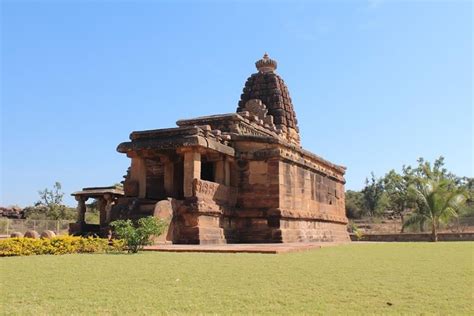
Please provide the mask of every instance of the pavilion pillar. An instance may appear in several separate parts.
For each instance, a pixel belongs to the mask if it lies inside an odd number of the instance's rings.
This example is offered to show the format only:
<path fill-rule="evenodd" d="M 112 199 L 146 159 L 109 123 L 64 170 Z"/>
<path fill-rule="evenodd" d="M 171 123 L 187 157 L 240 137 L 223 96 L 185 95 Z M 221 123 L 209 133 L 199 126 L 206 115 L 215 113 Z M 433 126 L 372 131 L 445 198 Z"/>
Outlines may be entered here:
<path fill-rule="evenodd" d="M 88 199 L 87 197 L 79 196 L 81 195 L 76 195 L 75 198 L 78 203 L 77 208 L 77 223 L 84 224 L 85 224 L 86 203 L 86 202 Z"/>
<path fill-rule="evenodd" d="M 193 150 L 184 152 L 184 183 L 183 185 L 184 197 L 191 197 L 193 194 L 192 189 L 193 179 L 200 179 L 201 169 L 201 157 L 200 153 L 196 150 Z"/>
<path fill-rule="evenodd" d="M 146 194 L 146 164 L 145 159 L 144 159 L 140 157 L 133 157 L 131 162 L 130 179 L 134 181 L 138 184 L 138 197 L 141 198 L 145 198 Z"/>
<path fill-rule="evenodd" d="M 105 225 L 106 221 L 106 201 L 104 197 L 102 196 L 101 196 L 97 198 L 97 206 L 99 210 L 99 218 L 100 226 L 101 226 Z"/>
<path fill-rule="evenodd" d="M 104 222 L 105 224 L 109 224 L 111 219 L 111 212 L 114 201 L 114 197 L 112 194 L 108 193 L 107 193 L 105 194 L 104 195 L 104 199 L 106 203 L 105 205 L 104 212 L 105 213 L 104 218 Z"/>

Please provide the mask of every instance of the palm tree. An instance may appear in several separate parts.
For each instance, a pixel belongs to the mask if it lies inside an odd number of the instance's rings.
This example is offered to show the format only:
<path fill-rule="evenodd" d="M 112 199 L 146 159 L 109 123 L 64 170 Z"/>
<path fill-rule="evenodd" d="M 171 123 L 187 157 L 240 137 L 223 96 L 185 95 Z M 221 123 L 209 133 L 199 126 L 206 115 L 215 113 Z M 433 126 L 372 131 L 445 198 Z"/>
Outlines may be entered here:
<path fill-rule="evenodd" d="M 443 178 L 435 179 L 423 179 L 416 184 L 409 187 L 409 192 L 418 206 L 414 212 L 404 224 L 404 227 L 427 222 L 431 223 L 432 233 L 432 241 L 436 242 L 438 240 L 437 231 L 440 223 L 444 223 L 448 221 L 453 217 L 457 217 L 459 211 L 465 202 L 466 198 L 463 192 L 453 186 L 450 180 Z"/>

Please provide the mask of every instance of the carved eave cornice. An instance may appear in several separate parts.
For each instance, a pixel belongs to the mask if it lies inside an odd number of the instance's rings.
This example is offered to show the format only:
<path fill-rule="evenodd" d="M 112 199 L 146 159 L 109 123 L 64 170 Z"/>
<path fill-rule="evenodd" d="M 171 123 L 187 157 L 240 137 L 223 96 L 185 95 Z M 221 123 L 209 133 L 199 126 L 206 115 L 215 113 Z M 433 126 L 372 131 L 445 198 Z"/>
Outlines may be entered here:
<path fill-rule="evenodd" d="M 283 159 L 287 160 L 292 161 L 307 168 L 315 170 L 326 175 L 331 178 L 339 181 L 345 184 L 345 180 L 344 176 L 346 168 L 342 166 L 336 165 L 308 151 L 297 148 L 289 149 L 288 147 L 280 148 L 280 153 Z"/>
<path fill-rule="evenodd" d="M 283 142 L 287 142 L 286 138 L 282 137 L 278 132 L 279 132 L 271 122 L 262 119 L 250 112 L 246 111 L 244 111 L 237 113 L 232 113 L 201 117 L 177 121 L 177 125 L 181 128 L 190 128 L 208 125 L 212 128 L 220 130 L 222 136 L 228 136 L 231 140 L 238 139 L 241 137 L 253 137 L 258 138 L 262 141 L 273 143 L 280 141 Z"/>
<path fill-rule="evenodd" d="M 199 127 L 185 127 L 132 132 L 130 136 L 131 141 L 118 144 L 117 151 L 129 155 L 134 152 L 138 153 L 148 151 L 163 151 L 174 150 L 185 147 L 199 147 L 204 149 L 208 149 L 230 156 L 235 156 L 235 151 L 232 147 L 228 146 L 229 137 L 225 135 L 221 135 L 220 131 L 211 130 L 209 126 L 203 126 Z"/>
<path fill-rule="evenodd" d="M 186 119 L 179 120 L 175 123 L 180 127 L 192 127 L 202 125 L 212 125 L 212 123 L 219 123 L 237 121 L 242 120 L 241 116 L 235 113 L 228 113 L 224 114 L 220 114 Z"/>
<path fill-rule="evenodd" d="M 270 122 L 260 118 L 258 116 L 246 111 L 235 113 L 223 114 L 179 120 L 175 123 L 181 128 L 190 128 L 200 126 L 208 125 L 215 129 L 219 129 L 223 135 L 241 134 L 242 135 L 267 136 L 278 138 L 280 138 L 274 125 Z"/>
<path fill-rule="evenodd" d="M 202 131 L 197 127 L 186 127 L 182 128 L 174 128 L 160 129 L 140 131 L 134 131 L 129 135 L 130 140 L 134 141 L 144 139 L 152 139 L 165 138 L 179 136 L 189 136 L 198 135 Z"/>

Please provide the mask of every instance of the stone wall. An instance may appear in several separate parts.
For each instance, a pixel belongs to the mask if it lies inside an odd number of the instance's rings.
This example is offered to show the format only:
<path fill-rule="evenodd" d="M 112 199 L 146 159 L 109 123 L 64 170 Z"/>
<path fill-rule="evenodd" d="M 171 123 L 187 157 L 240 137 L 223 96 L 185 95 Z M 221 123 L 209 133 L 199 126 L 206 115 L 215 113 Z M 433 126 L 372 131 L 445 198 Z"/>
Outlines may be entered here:
<path fill-rule="evenodd" d="M 239 181 L 238 185 L 239 189 L 239 193 L 236 207 L 248 210 L 255 209 L 260 209 L 279 208 L 279 201 L 278 197 L 279 191 L 278 162 L 277 160 L 270 160 L 266 161 L 238 161 L 239 175 Z"/>
<path fill-rule="evenodd" d="M 279 183 L 280 195 L 279 208 L 283 217 L 289 217 L 307 219 L 318 219 L 346 224 L 347 220 L 345 213 L 344 192 L 344 184 L 323 174 L 310 170 L 289 162 L 281 161 L 279 164 Z"/>
<path fill-rule="evenodd" d="M 279 187 L 280 191 L 279 200 L 279 207 L 277 214 L 280 218 L 277 223 L 272 223 L 275 227 L 279 227 L 280 237 L 282 242 L 300 242 L 325 241 L 342 242 L 349 241 L 349 237 L 346 229 L 347 219 L 345 215 L 344 190 L 344 183 L 311 169 L 305 168 L 291 162 L 281 161 L 279 164 Z"/>
<path fill-rule="evenodd" d="M 279 208 L 279 192 L 278 159 L 268 159 L 266 160 L 241 160 L 237 161 L 238 190 L 238 196 L 235 210 L 228 216 L 228 224 L 230 231 L 234 232 L 235 239 L 239 242 L 279 242 L 273 238 L 273 229 L 269 226 L 268 219 L 270 210 Z M 256 145 L 247 149 L 255 149 Z"/>
<path fill-rule="evenodd" d="M 292 162 L 283 160 L 279 157 L 262 160 L 243 160 L 236 162 L 239 169 L 238 189 L 239 188 L 236 208 L 225 221 L 230 231 L 233 231 L 239 242 L 290 242 L 313 241 L 350 241 L 346 228 L 347 220 L 345 215 L 344 196 L 344 183 L 308 168 L 304 168 Z"/>

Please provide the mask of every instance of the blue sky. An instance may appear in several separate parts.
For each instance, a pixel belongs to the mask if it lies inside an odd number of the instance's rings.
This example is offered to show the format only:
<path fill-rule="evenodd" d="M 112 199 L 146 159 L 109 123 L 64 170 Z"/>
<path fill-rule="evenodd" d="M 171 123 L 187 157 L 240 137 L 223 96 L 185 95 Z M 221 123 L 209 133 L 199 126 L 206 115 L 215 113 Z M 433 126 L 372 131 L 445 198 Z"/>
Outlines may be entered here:
<path fill-rule="evenodd" d="M 419 156 L 432 160 L 441 155 L 445 156 L 448 169 L 459 175 L 473 176 L 473 118 L 472 3 L 468 1 L 289 1 L 264 2 L 236 1 L 231 2 L 205 1 L 1 1 L 1 170 L 0 205 L 18 204 L 25 207 L 38 199 L 37 191 L 60 181 L 66 194 L 83 187 L 108 185 L 121 181 L 130 160 L 116 151 L 116 145 L 127 140 L 131 131 L 171 127 L 178 119 L 211 114 L 234 112 L 246 78 L 255 71 L 254 63 L 266 51 L 279 62 L 278 72 L 288 85 L 299 122 L 303 147 L 336 163 L 347 166 L 347 189 L 360 189 L 371 170 L 380 177 L 391 168 L 399 169 L 403 164 L 414 164 Z M 73 200 L 67 196 L 66 204 L 74 205 Z"/>

